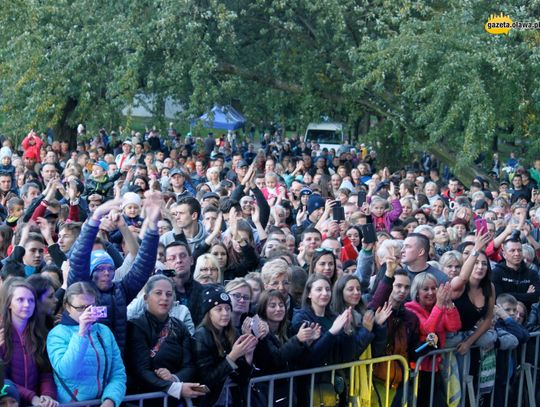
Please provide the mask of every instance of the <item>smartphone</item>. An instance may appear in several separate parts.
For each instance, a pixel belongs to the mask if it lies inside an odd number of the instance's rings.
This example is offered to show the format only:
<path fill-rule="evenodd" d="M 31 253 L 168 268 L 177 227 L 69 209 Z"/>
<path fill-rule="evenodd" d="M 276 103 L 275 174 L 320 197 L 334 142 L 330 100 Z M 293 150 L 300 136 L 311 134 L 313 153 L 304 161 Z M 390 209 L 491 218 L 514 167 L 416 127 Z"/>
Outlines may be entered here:
<path fill-rule="evenodd" d="M 482 235 L 486 234 L 488 232 L 487 227 L 487 221 L 484 219 L 476 219 L 475 222 L 476 230 Z"/>
<path fill-rule="evenodd" d="M 364 243 L 374 243 L 377 241 L 377 237 L 374 225 L 373 223 L 366 223 L 368 224 L 360 225 L 360 227 L 362 232 L 363 238 Z"/>
<path fill-rule="evenodd" d="M 357 205 L 360 209 L 366 201 L 367 197 L 367 192 L 364 190 L 360 190 L 358 193 L 358 200 Z"/>
<path fill-rule="evenodd" d="M 107 307 L 105 306 L 94 306 L 92 310 L 93 315 L 97 318 L 99 319 L 103 319 L 107 318 Z"/>
<path fill-rule="evenodd" d="M 193 386 L 192 389 L 199 392 L 206 393 L 206 394 L 210 393 L 210 389 L 205 385 L 200 385 L 198 386 Z"/>
<path fill-rule="evenodd" d="M 339 203 L 339 207 L 337 204 L 333 206 L 332 210 L 332 214 L 333 220 L 340 222 L 345 220 L 345 216 L 344 209 Z"/>

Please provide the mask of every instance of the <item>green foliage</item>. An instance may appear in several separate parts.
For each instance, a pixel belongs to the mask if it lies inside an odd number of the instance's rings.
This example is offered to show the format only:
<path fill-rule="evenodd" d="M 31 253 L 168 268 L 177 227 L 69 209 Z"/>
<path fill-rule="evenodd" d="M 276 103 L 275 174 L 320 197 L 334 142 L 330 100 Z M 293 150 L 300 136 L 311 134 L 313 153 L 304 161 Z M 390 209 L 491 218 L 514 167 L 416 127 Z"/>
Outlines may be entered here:
<path fill-rule="evenodd" d="M 1 112 L 6 116 L 1 129 L 15 134 L 31 127 L 73 127 L 81 121 L 97 126 L 127 123 L 120 115 L 121 108 L 131 102 L 135 93 L 155 94 L 159 102 L 170 96 L 185 103 L 186 112 L 178 121 L 201 113 L 214 103 L 235 104 L 254 122 L 274 120 L 299 129 L 324 115 L 346 123 L 353 132 L 364 117 L 376 117 L 378 125 L 368 126 L 369 134 L 361 136 L 400 158 L 410 160 L 410 154 L 427 149 L 444 149 L 454 160 L 456 168 L 466 168 L 480 151 L 488 152 L 494 138 L 512 141 L 521 137 L 534 148 L 540 147 L 537 140 L 540 103 L 539 69 L 540 31 L 511 31 L 509 36 L 492 36 L 482 28 L 490 14 L 505 12 L 515 21 L 533 21 L 540 10 L 538 2 L 518 1 L 497 2 L 400 0 L 357 1 L 351 0 L 286 1 L 282 0 L 121 0 L 114 2 L 90 0 L 9 1 L 0 17 L 0 82 L 2 86 Z M 161 110 L 156 112 L 157 122 L 164 123 Z"/>

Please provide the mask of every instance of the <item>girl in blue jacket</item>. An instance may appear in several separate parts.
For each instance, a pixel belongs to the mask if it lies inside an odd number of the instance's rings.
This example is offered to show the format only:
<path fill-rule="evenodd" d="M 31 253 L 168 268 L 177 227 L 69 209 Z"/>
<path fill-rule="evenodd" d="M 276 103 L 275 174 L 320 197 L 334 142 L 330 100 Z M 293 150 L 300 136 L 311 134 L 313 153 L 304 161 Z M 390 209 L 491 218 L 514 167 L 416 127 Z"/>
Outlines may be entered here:
<path fill-rule="evenodd" d="M 95 303 L 97 294 L 92 286 L 86 282 L 77 282 L 68 287 L 64 299 L 64 312 L 62 316 L 61 323 L 51 330 L 47 339 L 47 349 L 50 361 L 54 371 L 54 377 L 58 390 L 58 400 L 62 403 L 100 399 L 102 407 L 114 407 L 119 406 L 125 396 L 126 386 L 126 374 L 125 369 L 118 346 L 112 333 L 108 327 L 96 322 L 100 316 L 95 308 Z"/>

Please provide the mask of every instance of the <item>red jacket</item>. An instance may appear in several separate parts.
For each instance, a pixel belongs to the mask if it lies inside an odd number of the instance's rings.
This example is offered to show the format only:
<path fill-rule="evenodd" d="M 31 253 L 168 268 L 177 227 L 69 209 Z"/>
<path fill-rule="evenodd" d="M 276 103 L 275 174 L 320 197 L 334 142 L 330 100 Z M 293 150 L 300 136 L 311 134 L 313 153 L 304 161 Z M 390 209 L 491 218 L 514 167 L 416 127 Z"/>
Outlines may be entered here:
<path fill-rule="evenodd" d="M 40 162 L 41 160 L 40 150 L 43 144 L 43 142 L 35 132 L 31 131 L 23 140 L 21 144 L 24 150 L 26 155 L 36 158 L 36 162 Z M 30 145 L 30 141 L 32 138 L 35 142 L 34 145 Z"/>
<path fill-rule="evenodd" d="M 435 305 L 430 312 L 425 309 L 417 301 L 412 301 L 405 304 L 405 307 L 416 314 L 420 323 L 420 341 L 425 342 L 426 338 L 429 333 L 435 333 L 438 337 L 438 348 L 445 348 L 446 332 L 458 332 L 461 328 L 461 322 L 458 310 L 455 307 L 450 309 L 446 308 L 442 309 Z M 432 363 L 431 358 L 426 358 L 422 363 L 421 370 L 426 371 L 431 371 Z M 435 365 L 436 372 L 440 361 L 440 355 Z"/>
<path fill-rule="evenodd" d="M 31 399 L 35 396 L 47 395 L 56 400 L 57 394 L 52 372 L 40 372 L 33 357 L 28 352 L 24 344 L 24 338 L 21 337 L 15 328 L 12 329 L 12 337 L 13 349 L 11 361 L 6 361 L 5 372 L 6 377 L 14 382 L 21 397 L 22 405 L 32 405 Z M 5 360 L 5 346 L 0 346 L 0 357 Z"/>

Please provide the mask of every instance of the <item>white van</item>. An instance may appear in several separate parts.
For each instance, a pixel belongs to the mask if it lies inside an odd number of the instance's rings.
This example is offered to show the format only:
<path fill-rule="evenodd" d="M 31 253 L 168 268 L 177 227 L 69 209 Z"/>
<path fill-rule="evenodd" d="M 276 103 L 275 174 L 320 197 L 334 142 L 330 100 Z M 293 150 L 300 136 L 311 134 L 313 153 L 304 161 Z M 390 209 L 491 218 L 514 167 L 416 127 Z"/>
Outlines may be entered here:
<path fill-rule="evenodd" d="M 339 123 L 324 122 L 326 123 L 310 123 L 307 128 L 304 138 L 304 142 L 308 145 L 310 145 L 312 141 L 318 143 L 321 150 L 325 148 L 329 150 L 333 148 L 337 151 L 341 147 L 345 144 L 343 129 L 343 125 Z"/>

